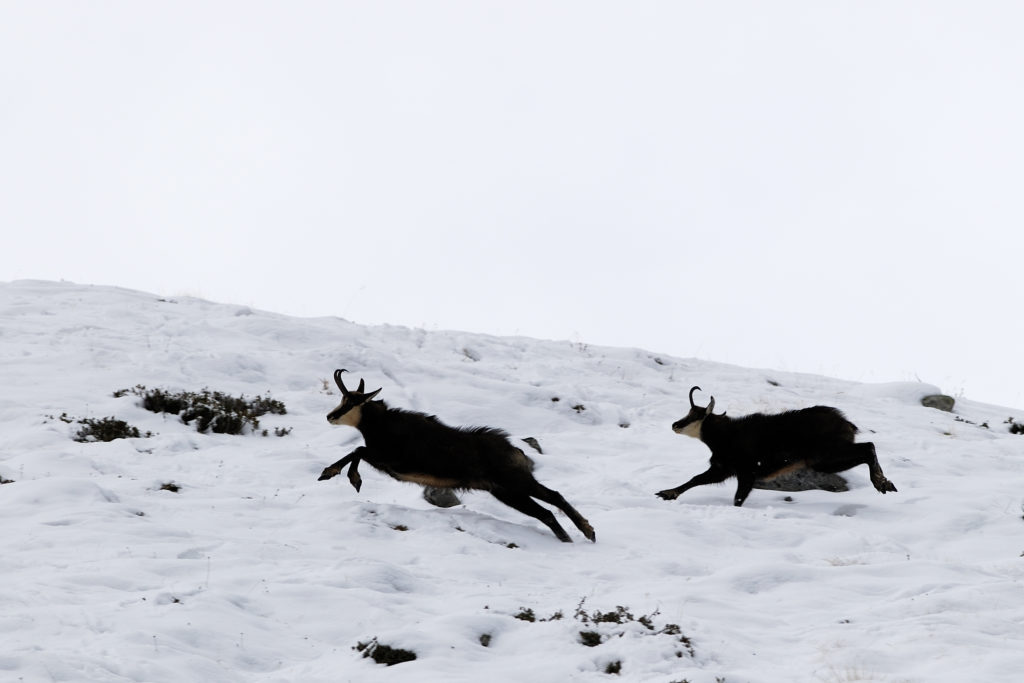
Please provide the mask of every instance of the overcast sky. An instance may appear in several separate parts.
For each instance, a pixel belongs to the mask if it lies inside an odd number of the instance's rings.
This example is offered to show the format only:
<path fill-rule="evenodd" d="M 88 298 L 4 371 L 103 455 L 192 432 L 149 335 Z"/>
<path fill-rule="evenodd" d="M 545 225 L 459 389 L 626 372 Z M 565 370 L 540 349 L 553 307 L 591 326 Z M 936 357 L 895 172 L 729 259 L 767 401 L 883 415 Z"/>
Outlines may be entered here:
<path fill-rule="evenodd" d="M 922 380 L 967 398 L 1024 408 L 1022 261 L 1024 251 L 1024 4 L 1017 2 L 450 2 L 11 2 L 0 3 L 0 217 L 6 244 L 0 252 L 0 281 L 32 278 L 116 285 L 170 296 L 187 294 L 291 314 L 640 347 L 661 353 L 870 381 Z"/>

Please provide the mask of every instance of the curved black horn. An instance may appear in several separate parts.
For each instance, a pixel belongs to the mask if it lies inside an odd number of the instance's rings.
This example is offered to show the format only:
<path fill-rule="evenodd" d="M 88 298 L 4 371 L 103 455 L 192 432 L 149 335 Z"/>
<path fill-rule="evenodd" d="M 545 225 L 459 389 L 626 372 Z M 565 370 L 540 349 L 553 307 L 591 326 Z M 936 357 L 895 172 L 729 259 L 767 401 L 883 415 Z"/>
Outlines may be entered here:
<path fill-rule="evenodd" d="M 349 395 L 350 393 L 345 386 L 341 377 L 342 373 L 348 371 L 344 369 L 336 369 L 334 376 L 336 383 L 341 390 L 344 395 Z"/>
<path fill-rule="evenodd" d="M 693 398 L 693 393 L 696 391 L 701 390 L 699 386 L 693 386 L 689 393 L 689 400 L 692 408 L 696 408 Z"/>

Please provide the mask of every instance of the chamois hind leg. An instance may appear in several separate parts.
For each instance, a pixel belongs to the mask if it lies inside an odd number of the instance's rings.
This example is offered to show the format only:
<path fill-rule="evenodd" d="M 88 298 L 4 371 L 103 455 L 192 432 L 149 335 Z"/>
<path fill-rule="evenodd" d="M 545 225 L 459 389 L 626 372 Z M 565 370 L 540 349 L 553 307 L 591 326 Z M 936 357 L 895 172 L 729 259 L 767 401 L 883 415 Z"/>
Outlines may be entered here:
<path fill-rule="evenodd" d="M 865 443 L 855 444 L 855 447 L 865 452 L 870 454 L 867 463 L 869 467 L 871 480 L 876 490 L 884 494 L 889 491 L 894 492 L 898 492 L 893 483 L 885 476 L 878 461 L 874 444 L 870 442 Z"/>
<path fill-rule="evenodd" d="M 873 485 L 878 491 L 884 494 L 888 492 L 897 492 L 896 487 L 886 478 L 878 461 L 874 444 L 870 442 L 848 444 L 845 449 L 832 453 L 826 458 L 819 458 L 808 464 L 812 469 L 827 473 L 834 473 L 844 471 L 863 464 L 869 467 L 870 478 Z"/>
<path fill-rule="evenodd" d="M 541 506 L 525 494 L 512 492 L 506 489 L 496 489 L 490 491 L 500 502 L 540 521 L 550 528 L 559 540 L 566 542 L 572 542 L 566 531 L 560 525 L 551 511 Z"/>
<path fill-rule="evenodd" d="M 568 503 L 560 493 L 552 489 L 547 488 L 538 482 L 534 481 L 532 489 L 529 491 L 529 495 L 555 506 L 567 515 L 574 524 L 583 534 L 587 538 L 593 542 L 596 542 L 596 535 L 594 529 L 586 519 L 574 508 Z"/>

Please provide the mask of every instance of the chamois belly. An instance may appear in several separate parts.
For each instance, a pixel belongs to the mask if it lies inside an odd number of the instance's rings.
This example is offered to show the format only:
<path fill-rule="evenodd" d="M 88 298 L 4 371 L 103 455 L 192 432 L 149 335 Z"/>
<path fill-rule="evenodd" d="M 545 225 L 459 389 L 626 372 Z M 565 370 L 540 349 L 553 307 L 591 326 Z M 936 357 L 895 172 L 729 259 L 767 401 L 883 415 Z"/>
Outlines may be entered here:
<path fill-rule="evenodd" d="M 786 462 L 773 463 L 774 467 L 769 467 L 763 466 L 759 468 L 757 474 L 758 478 L 765 480 L 771 480 L 806 468 L 806 464 L 803 459 Z"/>
<path fill-rule="evenodd" d="M 407 471 L 400 472 L 388 467 L 380 467 L 380 469 L 390 476 L 398 480 L 437 488 L 490 490 L 492 488 L 489 482 L 470 479 L 437 475 L 423 472 Z"/>
<path fill-rule="evenodd" d="M 770 479 L 794 472 L 807 466 L 807 459 L 806 454 L 797 449 L 764 447 L 758 452 L 748 454 L 747 467 L 753 466 L 753 474 L 760 479 Z M 740 462 L 733 463 L 741 470 L 744 463 Z"/>

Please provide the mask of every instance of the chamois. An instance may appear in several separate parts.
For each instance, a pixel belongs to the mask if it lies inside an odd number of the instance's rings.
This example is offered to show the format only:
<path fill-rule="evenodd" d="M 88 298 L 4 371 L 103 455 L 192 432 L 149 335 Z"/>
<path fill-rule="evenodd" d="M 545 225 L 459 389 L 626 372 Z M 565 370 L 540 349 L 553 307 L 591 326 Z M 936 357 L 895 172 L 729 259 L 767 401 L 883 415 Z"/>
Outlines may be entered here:
<path fill-rule="evenodd" d="M 373 400 L 382 389 L 366 393 L 362 378 L 355 392 L 348 390 L 342 380 L 343 368 L 335 371 L 334 378 L 342 393 L 342 402 L 326 416 L 330 424 L 356 427 L 366 443 L 323 470 L 319 481 L 335 478 L 348 464 L 347 476 L 355 490 L 360 491 L 362 481 L 357 469 L 360 459 L 396 479 L 436 488 L 466 490 L 473 489 L 487 491 L 504 504 L 541 521 L 563 542 L 572 541 L 550 510 L 533 501 L 533 497 L 561 509 L 589 541 L 597 540 L 593 528 L 559 493 L 540 484 L 532 474 L 534 462 L 519 449 L 510 443 L 504 431 L 490 427 L 456 428 L 445 425 L 432 415 L 388 407 L 383 401 Z"/>
<path fill-rule="evenodd" d="M 677 487 L 660 491 L 657 495 L 666 500 L 672 500 L 691 488 L 705 484 L 720 483 L 733 476 L 739 480 L 733 503 L 736 507 L 743 504 L 757 479 L 768 479 L 802 468 L 828 473 L 836 473 L 863 464 L 869 466 L 871 482 L 879 492 L 897 491 L 896 487 L 886 478 L 879 464 L 873 442 L 853 443 L 858 429 L 836 408 L 820 406 L 768 415 L 760 413 L 734 418 L 713 414 L 715 401 L 713 396 L 706 408 L 694 405 L 693 394 L 701 389 L 695 385 L 689 392 L 691 409 L 687 415 L 671 425 L 674 432 L 702 440 L 711 450 L 709 469 Z"/>

